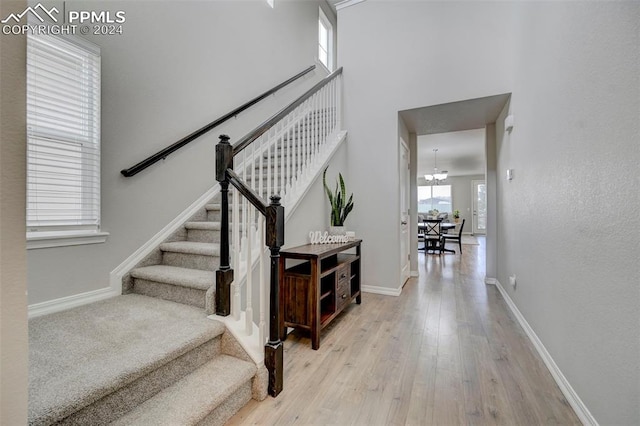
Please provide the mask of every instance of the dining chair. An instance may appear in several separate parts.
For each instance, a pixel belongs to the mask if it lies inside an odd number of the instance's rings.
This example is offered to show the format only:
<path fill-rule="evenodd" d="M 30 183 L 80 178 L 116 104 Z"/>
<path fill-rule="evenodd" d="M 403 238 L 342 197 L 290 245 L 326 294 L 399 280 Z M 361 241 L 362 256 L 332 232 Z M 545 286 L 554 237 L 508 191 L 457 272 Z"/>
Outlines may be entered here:
<path fill-rule="evenodd" d="M 418 214 L 418 249 L 419 251 L 424 250 L 426 250 L 425 234 L 425 230 L 424 226 L 421 226 L 425 220 L 425 216 L 421 214 Z M 420 246 L 420 243 L 422 243 L 422 246 Z"/>
<path fill-rule="evenodd" d="M 443 235 L 441 231 L 441 224 L 442 220 L 438 219 L 427 219 L 422 223 L 424 223 L 425 233 L 424 232 L 425 246 L 425 253 L 429 251 L 435 252 L 437 249 L 440 255 L 444 246 L 444 242 Z"/>
<path fill-rule="evenodd" d="M 459 245 L 459 249 L 461 254 L 462 252 L 461 237 L 464 226 L 466 219 L 463 219 L 461 225 L 457 234 L 443 234 L 443 240 L 445 245 L 447 241 L 457 241 Z"/>

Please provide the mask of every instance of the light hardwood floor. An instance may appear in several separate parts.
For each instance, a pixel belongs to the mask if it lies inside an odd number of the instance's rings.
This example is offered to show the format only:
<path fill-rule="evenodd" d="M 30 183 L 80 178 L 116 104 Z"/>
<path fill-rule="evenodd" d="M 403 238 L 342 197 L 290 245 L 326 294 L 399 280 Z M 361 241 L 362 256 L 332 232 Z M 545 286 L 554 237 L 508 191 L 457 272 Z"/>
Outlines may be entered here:
<path fill-rule="evenodd" d="M 363 293 L 362 305 L 351 304 L 322 334 L 320 349 L 315 351 L 310 348 L 310 339 L 295 332 L 284 343 L 285 375 L 283 392 L 276 398 L 269 397 L 263 402 L 252 401 L 230 420 L 231 425 L 260 424 L 271 425 L 308 424 L 361 425 L 451 425 L 474 424 L 529 425 L 568 425 L 580 423 L 525 334 L 508 309 L 496 288 L 484 284 L 484 240 L 479 237 L 480 245 L 463 245 L 463 254 L 429 255 L 419 253 L 419 278 L 408 280 L 400 297 Z"/>

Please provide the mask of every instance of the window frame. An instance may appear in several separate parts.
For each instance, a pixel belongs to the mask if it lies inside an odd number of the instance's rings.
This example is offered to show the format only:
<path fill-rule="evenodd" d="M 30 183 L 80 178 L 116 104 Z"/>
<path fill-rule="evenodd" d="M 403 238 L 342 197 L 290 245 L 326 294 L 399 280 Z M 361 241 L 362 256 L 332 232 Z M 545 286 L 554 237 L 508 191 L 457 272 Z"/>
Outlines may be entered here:
<path fill-rule="evenodd" d="M 451 214 L 452 214 L 453 210 L 453 185 L 449 184 L 445 185 L 419 185 L 417 190 L 418 194 L 417 199 L 417 210 L 418 214 L 425 214 L 434 209 L 433 203 L 427 211 L 420 211 L 420 198 L 419 194 L 420 188 L 424 187 L 426 188 L 430 188 L 430 199 L 434 199 L 433 190 L 434 187 L 449 187 L 450 206 L 450 210 L 445 212 Z M 438 210 L 441 214 L 446 211 Z"/>
<path fill-rule="evenodd" d="M 333 46 L 334 42 L 334 31 L 333 26 L 331 22 L 327 17 L 321 7 L 319 7 L 318 28 L 318 54 L 317 59 L 320 64 L 329 72 L 333 72 L 334 68 L 334 63 L 333 56 L 334 50 Z M 324 50 L 322 44 L 320 26 L 322 26 L 326 29 L 327 33 L 327 47 L 326 51 L 327 59 L 326 65 L 322 60 L 320 54 L 320 49 Z"/>
<path fill-rule="evenodd" d="M 27 249 L 34 249 L 87 244 L 104 243 L 109 233 L 101 231 L 100 137 L 101 91 L 101 56 L 99 46 L 78 37 L 57 35 L 33 35 L 29 33 L 27 55 L 27 90 L 29 94 L 27 108 L 27 178 L 27 209 L 29 213 L 31 199 L 37 199 L 34 187 L 38 185 L 65 185 L 48 182 L 36 168 L 58 167 L 71 157 L 60 157 L 57 167 L 54 158 L 62 148 L 75 145 L 76 157 L 81 164 L 60 171 L 58 177 L 66 171 L 76 171 L 70 174 L 77 187 L 81 201 L 77 209 L 79 218 L 75 224 L 69 215 L 66 223 L 56 224 L 27 216 L 26 233 Z M 57 89 L 57 82 L 45 82 L 54 66 L 63 62 L 68 61 L 82 64 L 80 71 L 74 70 L 57 74 L 65 85 L 74 79 L 74 71 L 83 75 L 82 86 L 73 86 L 80 94 L 81 103 L 65 104 L 65 96 L 57 97 L 51 94 Z M 60 126 L 54 115 L 62 115 L 79 105 L 88 107 L 77 117 L 69 116 L 70 127 Z M 69 138 L 74 127 L 85 135 L 76 140 Z M 65 55 L 47 59 L 47 49 L 56 51 L 56 55 Z M 88 205 L 91 213 L 88 220 L 84 216 Z M 46 149 L 51 149 L 51 154 L 40 157 Z M 37 216 L 38 207 L 43 208 L 36 200 L 35 211 Z M 47 191 L 36 194 L 46 196 Z M 76 191 L 67 192 L 69 197 Z M 33 179 L 29 180 L 30 174 L 34 174 Z M 47 164 L 39 165 L 40 160 Z M 46 117 L 46 112 L 52 116 Z"/>

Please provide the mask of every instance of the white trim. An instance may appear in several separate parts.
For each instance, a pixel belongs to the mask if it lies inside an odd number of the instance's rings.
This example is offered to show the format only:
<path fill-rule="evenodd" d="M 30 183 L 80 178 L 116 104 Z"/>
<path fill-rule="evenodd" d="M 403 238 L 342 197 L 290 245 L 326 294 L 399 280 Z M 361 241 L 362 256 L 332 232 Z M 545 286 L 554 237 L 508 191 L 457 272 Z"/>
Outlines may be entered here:
<path fill-rule="evenodd" d="M 410 277 L 419 277 L 419 272 L 417 270 L 414 270 L 410 271 Z"/>
<path fill-rule="evenodd" d="M 219 184 L 216 184 L 175 218 L 167 225 L 120 264 L 110 273 L 110 287 L 118 290 L 120 294 L 122 291 L 122 279 L 126 273 L 132 269 L 164 241 L 174 232 L 180 228 L 189 218 L 195 214 L 213 199 L 213 198 L 220 190 Z"/>
<path fill-rule="evenodd" d="M 319 9 L 319 16 L 318 21 L 324 26 L 327 31 L 327 64 L 322 63 L 319 57 L 317 57 L 318 60 L 323 66 L 327 71 L 331 72 L 335 69 L 334 62 L 334 30 L 333 25 L 324 12 L 320 6 Z M 318 45 L 320 44 L 320 40 L 318 40 Z"/>
<path fill-rule="evenodd" d="M 340 10 L 357 4 L 360 3 L 364 2 L 366 0 L 345 0 L 335 4 L 335 6 L 336 10 Z"/>
<path fill-rule="evenodd" d="M 251 336 L 247 336 L 246 329 L 245 312 L 241 311 L 240 316 L 241 316 L 240 320 L 235 320 L 232 315 L 226 316 L 211 315 L 207 317 L 212 320 L 216 320 L 221 322 L 225 325 L 227 330 L 233 335 L 235 339 L 241 346 L 254 362 L 259 367 L 264 365 L 264 344 L 260 344 L 259 339 L 259 330 L 256 324 L 252 322 L 253 326 L 253 331 Z"/>
<path fill-rule="evenodd" d="M 28 233 L 26 247 L 28 250 L 37 249 L 79 245 L 103 243 L 107 240 L 109 233 L 105 232 L 83 231 L 77 232 L 52 232 Z"/>
<path fill-rule="evenodd" d="M 378 294 L 390 296 L 399 296 L 402 291 L 402 287 L 395 289 L 384 287 L 364 285 L 360 287 L 362 292 Z"/>
<path fill-rule="evenodd" d="M 28 306 L 28 317 L 32 318 L 61 311 L 106 299 L 120 295 L 116 290 L 110 287 L 83 293 L 56 299 L 34 304 Z"/>
<path fill-rule="evenodd" d="M 578 395 L 546 349 L 544 345 L 498 280 L 494 278 L 485 278 L 485 284 L 490 280 L 496 286 L 509 308 L 514 315 L 534 346 L 568 402 L 573 409 L 580 420 L 585 425 L 592 425 L 597 426 L 598 423 Z"/>
<path fill-rule="evenodd" d="M 498 283 L 497 279 L 495 278 L 485 276 L 484 281 L 485 284 L 490 285 L 497 285 Z"/>
<path fill-rule="evenodd" d="M 305 189 L 302 193 L 296 196 L 295 204 L 291 205 L 285 205 L 285 224 L 304 198 L 311 188 L 313 183 L 318 179 L 322 172 L 329 163 L 342 143 L 346 140 L 347 132 L 343 130 L 338 132 L 333 136 L 328 137 L 327 145 L 334 144 L 330 151 L 323 154 L 327 156 L 319 168 L 317 168 L 312 179 L 308 183 L 304 185 Z M 335 139 L 332 141 L 329 139 Z"/>

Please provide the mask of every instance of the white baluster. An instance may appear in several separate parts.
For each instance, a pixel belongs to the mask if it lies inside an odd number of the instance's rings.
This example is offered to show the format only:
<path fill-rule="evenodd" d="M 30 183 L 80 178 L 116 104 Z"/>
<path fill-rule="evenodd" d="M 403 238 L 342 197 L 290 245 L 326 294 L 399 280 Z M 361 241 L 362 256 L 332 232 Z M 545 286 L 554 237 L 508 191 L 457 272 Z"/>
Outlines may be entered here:
<path fill-rule="evenodd" d="M 293 161 L 294 159 L 292 155 L 292 142 L 291 119 L 291 114 L 289 114 L 289 122 L 287 128 L 287 155 L 288 159 L 287 178 L 287 189 L 286 198 L 289 199 L 291 195 L 292 190 L 293 168 Z M 286 202 L 282 204 L 287 204 Z"/>
<path fill-rule="evenodd" d="M 259 341 L 262 346 L 266 341 L 266 315 L 265 311 L 266 301 L 266 295 L 265 288 L 266 286 L 264 270 L 265 266 L 265 247 L 266 243 L 265 238 L 265 218 L 261 215 L 259 222 L 260 243 L 259 248 L 259 310 L 260 308 L 259 317 Z"/>
<path fill-rule="evenodd" d="M 267 198 L 271 196 L 272 194 L 272 178 L 271 153 L 271 149 L 273 145 L 273 140 L 272 138 L 268 138 L 267 147 L 267 187 L 266 185 L 267 193 Z"/>
<path fill-rule="evenodd" d="M 232 217 L 232 235 L 234 259 L 233 260 L 235 274 L 232 304 L 232 315 L 237 322 L 240 318 L 241 303 L 240 294 L 239 276 L 240 266 L 240 234 L 239 205 L 240 193 L 234 188 L 232 204 L 233 206 Z"/>
<path fill-rule="evenodd" d="M 248 203 L 246 198 L 242 196 L 242 201 L 241 222 L 240 226 L 241 238 L 240 244 L 241 248 L 241 260 L 245 261 L 247 257 L 246 245 L 247 231 L 247 225 Z M 246 182 L 247 170 L 246 166 L 247 160 L 247 151 L 246 149 L 242 151 L 243 160 L 241 163 L 243 166 L 241 172 L 241 177 L 244 182 Z"/>
<path fill-rule="evenodd" d="M 250 232 L 247 241 L 246 278 L 246 298 L 245 321 L 245 331 L 248 336 L 252 335 L 253 327 L 253 316 L 252 299 L 253 277 L 252 269 L 253 253 L 252 249 L 253 245 L 253 232 Z M 247 228 L 253 224 L 255 208 L 251 207 L 248 215 L 250 224 L 248 224 Z"/>
<path fill-rule="evenodd" d="M 284 135 L 282 134 L 280 138 L 280 142 L 279 146 L 280 152 L 280 167 L 279 171 L 281 188 L 280 191 L 280 195 L 283 199 L 285 195 L 285 187 L 286 181 L 285 176 L 286 172 L 285 151 L 284 147 L 285 145 Z"/>

